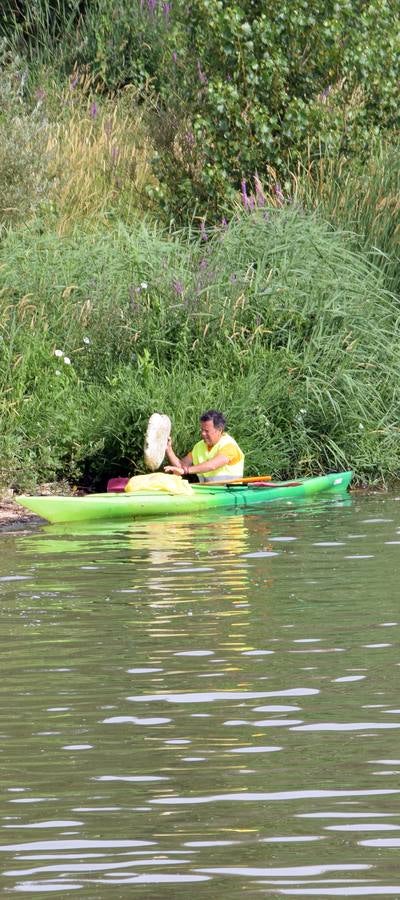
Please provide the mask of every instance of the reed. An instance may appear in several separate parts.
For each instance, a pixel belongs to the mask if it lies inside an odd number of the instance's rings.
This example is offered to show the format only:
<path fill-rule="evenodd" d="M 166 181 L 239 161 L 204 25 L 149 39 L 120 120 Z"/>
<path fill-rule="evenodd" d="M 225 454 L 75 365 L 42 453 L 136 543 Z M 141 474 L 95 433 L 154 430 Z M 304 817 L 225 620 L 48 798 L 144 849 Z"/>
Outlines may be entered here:
<path fill-rule="evenodd" d="M 65 108 L 64 115 L 49 128 L 47 152 L 51 158 L 54 176 L 50 199 L 57 212 L 59 231 L 63 233 L 83 220 L 88 225 L 101 219 L 106 222 L 109 217 L 127 221 L 149 209 L 151 192 L 157 190 L 157 183 L 151 171 L 152 147 L 145 125 L 145 111 L 139 104 L 137 92 L 128 88 L 115 97 L 101 97 L 95 93 L 92 80 L 83 75 L 74 87 L 74 94 L 69 84 L 59 100 Z"/>
<path fill-rule="evenodd" d="M 346 235 L 292 205 L 282 209 L 265 208 L 236 215 L 227 226 L 200 231 L 165 232 L 144 220 L 133 227 L 85 229 L 77 226 L 60 240 L 57 231 L 41 232 L 38 226 L 7 233 L 0 248 L 0 394 L 3 399 L 0 414 L 0 453 L 3 481 L 15 480 L 19 486 L 60 476 L 101 486 L 109 475 L 142 470 L 142 435 L 148 415 L 156 409 L 172 417 L 178 453 L 186 451 L 196 437 L 198 413 L 211 406 L 226 410 L 231 428 L 246 452 L 246 475 L 268 470 L 275 477 L 291 477 L 344 467 L 355 467 L 359 479 L 389 478 L 399 472 L 399 319 L 397 298 L 386 290 L 383 272 L 349 247 Z"/>
<path fill-rule="evenodd" d="M 159 186 L 151 170 L 153 150 L 146 125 L 146 108 L 140 105 L 137 92 L 128 88 L 111 97 L 97 94 L 94 80 L 84 71 L 75 71 L 67 81 L 62 83 L 52 80 L 50 70 L 44 67 L 36 68 L 35 83 L 26 84 L 26 71 L 22 59 L 0 51 L 0 89 L 4 99 L 3 114 L 0 123 L 0 223 L 15 225 L 40 218 L 42 223 L 55 224 L 61 235 L 81 221 L 89 228 L 100 221 L 129 221 L 149 210 L 158 194 Z"/>
<path fill-rule="evenodd" d="M 361 165 L 357 159 L 343 159 L 323 158 L 299 166 L 292 182 L 292 193 L 298 202 L 303 204 L 309 209 L 318 209 L 326 219 L 349 233 L 349 242 L 354 249 L 369 253 L 374 262 L 386 272 L 390 288 L 397 293 L 400 287 L 399 265 L 400 213 L 400 155 L 398 145 L 387 141 L 376 142 L 373 154 Z"/>

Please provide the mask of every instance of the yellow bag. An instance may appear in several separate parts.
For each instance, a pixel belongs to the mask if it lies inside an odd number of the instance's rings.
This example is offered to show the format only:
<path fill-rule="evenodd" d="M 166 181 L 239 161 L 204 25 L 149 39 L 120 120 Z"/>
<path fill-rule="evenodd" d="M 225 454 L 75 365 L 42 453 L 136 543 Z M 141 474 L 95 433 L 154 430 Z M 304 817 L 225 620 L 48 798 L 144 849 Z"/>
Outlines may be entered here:
<path fill-rule="evenodd" d="M 174 495 L 192 495 L 194 492 L 189 482 L 177 475 L 165 473 L 156 472 L 154 473 L 136 476 L 130 478 L 124 489 L 127 493 L 138 492 L 142 492 L 147 490 L 165 492 Z"/>

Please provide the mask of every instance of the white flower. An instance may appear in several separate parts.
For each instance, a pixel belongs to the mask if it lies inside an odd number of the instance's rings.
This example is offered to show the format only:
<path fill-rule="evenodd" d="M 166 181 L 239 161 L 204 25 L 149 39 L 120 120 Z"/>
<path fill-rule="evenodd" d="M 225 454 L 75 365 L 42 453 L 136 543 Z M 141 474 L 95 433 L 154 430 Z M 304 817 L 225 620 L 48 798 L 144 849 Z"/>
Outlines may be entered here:
<path fill-rule="evenodd" d="M 364 427 L 362 423 L 361 424 L 360 422 L 358 427 L 360 431 L 363 431 L 364 429 Z"/>
<path fill-rule="evenodd" d="M 61 375 L 61 371 L 57 369 L 55 372 L 56 376 L 60 376 Z"/>
<path fill-rule="evenodd" d="M 59 349 L 55 349 L 54 352 L 54 354 L 55 356 L 60 358 L 63 357 L 64 353 L 64 351 Z"/>
<path fill-rule="evenodd" d="M 307 411 L 305 408 L 301 408 L 300 410 L 300 414 L 303 415 L 305 415 Z"/>
<path fill-rule="evenodd" d="M 71 361 L 69 357 L 68 356 L 64 356 L 64 360 L 63 360 L 65 365 L 70 365 L 71 363 Z"/>
<path fill-rule="evenodd" d="M 141 289 L 146 290 L 148 286 L 147 282 L 142 282 L 140 285 Z"/>
<path fill-rule="evenodd" d="M 85 336 L 83 339 L 83 343 L 87 345 L 91 344 L 90 343 L 90 341 L 89 337 Z"/>

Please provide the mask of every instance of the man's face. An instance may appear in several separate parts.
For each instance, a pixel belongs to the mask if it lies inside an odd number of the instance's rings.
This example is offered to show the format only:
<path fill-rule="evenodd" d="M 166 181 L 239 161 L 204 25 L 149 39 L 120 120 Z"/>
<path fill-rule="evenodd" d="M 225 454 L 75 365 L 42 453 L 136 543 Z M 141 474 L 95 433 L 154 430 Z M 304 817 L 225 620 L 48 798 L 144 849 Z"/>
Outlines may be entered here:
<path fill-rule="evenodd" d="M 220 438 L 222 433 L 222 430 L 215 427 L 212 420 L 200 421 L 200 430 L 202 439 L 204 440 L 208 447 L 214 446 Z"/>

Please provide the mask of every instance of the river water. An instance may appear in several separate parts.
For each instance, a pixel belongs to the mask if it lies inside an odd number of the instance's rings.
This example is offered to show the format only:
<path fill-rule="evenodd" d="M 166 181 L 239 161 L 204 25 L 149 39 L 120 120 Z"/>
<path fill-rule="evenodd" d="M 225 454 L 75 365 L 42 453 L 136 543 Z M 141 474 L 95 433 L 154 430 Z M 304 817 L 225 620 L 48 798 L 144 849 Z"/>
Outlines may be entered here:
<path fill-rule="evenodd" d="M 394 495 L 353 495 L 347 499 L 266 508 L 247 515 L 218 512 L 196 516 L 67 531 L 55 526 L 35 526 L 23 532 L 0 533 L 1 855 L 0 897 L 21 893 L 40 898 L 80 896 L 92 900 L 183 898 L 294 897 L 400 897 L 400 658 L 399 645 L 400 499 Z"/>

